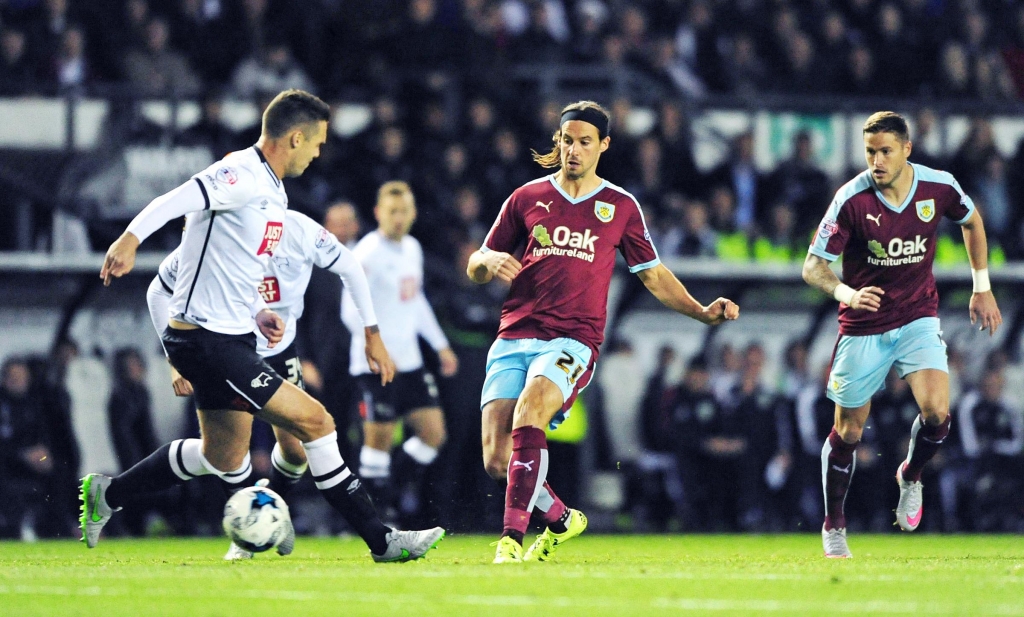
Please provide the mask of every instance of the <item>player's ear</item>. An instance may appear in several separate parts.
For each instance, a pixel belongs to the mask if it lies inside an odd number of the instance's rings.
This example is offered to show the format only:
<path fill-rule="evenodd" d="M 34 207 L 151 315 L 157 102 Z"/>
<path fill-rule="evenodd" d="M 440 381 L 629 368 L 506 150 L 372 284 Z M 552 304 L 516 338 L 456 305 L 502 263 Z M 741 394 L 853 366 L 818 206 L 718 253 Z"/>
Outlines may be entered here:
<path fill-rule="evenodd" d="M 908 158 L 909 157 L 912 151 L 912 143 L 909 139 L 905 142 L 904 147 L 905 154 Z"/>
<path fill-rule="evenodd" d="M 301 130 L 296 130 L 291 134 L 290 139 L 290 145 L 293 149 L 299 147 L 302 141 L 303 135 Z"/>
<path fill-rule="evenodd" d="M 601 142 L 600 148 L 600 152 L 605 152 L 610 146 L 610 136 L 606 136 Z"/>

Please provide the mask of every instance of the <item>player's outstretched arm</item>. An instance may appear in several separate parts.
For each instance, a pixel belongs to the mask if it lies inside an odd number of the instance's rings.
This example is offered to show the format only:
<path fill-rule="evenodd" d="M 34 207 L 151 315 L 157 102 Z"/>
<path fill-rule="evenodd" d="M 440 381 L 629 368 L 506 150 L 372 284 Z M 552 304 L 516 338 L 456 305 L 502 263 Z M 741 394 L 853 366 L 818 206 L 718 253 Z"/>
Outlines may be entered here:
<path fill-rule="evenodd" d="M 467 269 L 467 276 L 475 283 L 482 284 L 490 282 L 495 277 L 506 282 L 511 282 L 522 268 L 521 263 L 510 254 L 498 251 L 484 251 L 477 250 L 469 259 Z"/>
<path fill-rule="evenodd" d="M 389 353 L 384 344 L 377 325 L 364 327 L 365 338 L 366 342 L 365 351 L 368 363 L 372 372 L 381 376 L 381 384 L 386 385 L 393 380 L 396 370 L 395 364 L 391 358 Z"/>
<path fill-rule="evenodd" d="M 1002 323 L 1001 313 L 992 292 L 988 274 L 987 253 L 987 238 L 980 212 L 976 209 L 968 221 L 962 225 L 962 231 L 971 266 L 974 283 L 973 293 L 969 305 L 970 317 L 972 324 L 979 324 L 979 330 L 989 329 L 991 337 Z"/>
<path fill-rule="evenodd" d="M 716 325 L 728 320 L 736 320 L 739 315 L 739 306 L 725 298 L 718 298 L 708 306 L 704 306 L 695 299 L 669 269 L 662 264 L 641 271 L 637 273 L 640 279 L 651 293 L 668 308 L 709 325 Z"/>
<path fill-rule="evenodd" d="M 208 202 L 197 181 L 190 180 L 180 186 L 150 202 L 131 222 L 124 233 L 110 246 L 106 254 L 100 274 L 105 286 L 109 286 L 112 279 L 120 277 L 130 272 L 133 268 L 138 247 L 144 240 L 168 222 L 187 213 L 202 210 Z"/>
<path fill-rule="evenodd" d="M 886 292 L 878 287 L 870 286 L 855 290 L 841 282 L 836 275 L 830 268 L 827 260 L 808 252 L 802 271 L 803 278 L 807 284 L 833 297 L 838 301 L 848 305 L 852 308 L 866 310 L 872 312 L 877 312 L 880 306 L 882 296 Z"/>

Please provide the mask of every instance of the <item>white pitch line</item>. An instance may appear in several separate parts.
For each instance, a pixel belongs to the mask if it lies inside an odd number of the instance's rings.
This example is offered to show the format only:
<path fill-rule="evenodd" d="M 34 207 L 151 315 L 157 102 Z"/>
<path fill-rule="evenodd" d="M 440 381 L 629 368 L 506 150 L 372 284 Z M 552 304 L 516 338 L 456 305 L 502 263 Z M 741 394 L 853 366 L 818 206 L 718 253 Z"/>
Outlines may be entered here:
<path fill-rule="evenodd" d="M 605 610 L 618 608 L 634 611 L 645 602 L 617 597 L 591 597 L 455 594 L 436 596 L 402 593 L 363 593 L 260 589 L 205 593 L 201 590 L 191 589 L 190 596 L 288 601 L 293 602 L 341 602 L 380 605 L 454 604 L 472 606 L 497 606 L 586 608 Z M 646 602 L 648 608 L 656 610 L 699 612 L 742 611 L 766 613 L 822 612 L 822 603 L 815 601 L 651 597 Z M 33 595 L 66 597 L 81 596 L 127 596 L 180 597 L 180 589 L 159 589 L 129 590 L 117 588 L 85 587 L 68 587 L 49 585 L 0 585 L 0 595 Z M 920 613 L 958 615 L 963 613 L 963 607 L 929 602 L 875 600 L 863 602 L 856 601 L 830 605 L 827 612 L 871 614 Z M 1024 615 L 1024 606 L 1016 604 L 974 604 L 971 610 L 998 615 Z"/>

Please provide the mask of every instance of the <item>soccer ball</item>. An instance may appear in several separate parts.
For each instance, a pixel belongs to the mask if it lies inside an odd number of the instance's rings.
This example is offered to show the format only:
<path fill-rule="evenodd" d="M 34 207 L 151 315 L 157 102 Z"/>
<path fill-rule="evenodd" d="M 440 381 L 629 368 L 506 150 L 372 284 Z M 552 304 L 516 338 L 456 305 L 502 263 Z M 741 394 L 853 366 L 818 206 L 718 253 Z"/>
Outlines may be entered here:
<path fill-rule="evenodd" d="M 223 521 L 223 528 L 230 539 L 240 547 L 252 552 L 262 552 L 278 546 L 288 535 L 288 530 L 291 523 L 288 506 L 276 492 L 262 486 L 253 486 L 240 490 L 231 497 L 225 505 Z"/>

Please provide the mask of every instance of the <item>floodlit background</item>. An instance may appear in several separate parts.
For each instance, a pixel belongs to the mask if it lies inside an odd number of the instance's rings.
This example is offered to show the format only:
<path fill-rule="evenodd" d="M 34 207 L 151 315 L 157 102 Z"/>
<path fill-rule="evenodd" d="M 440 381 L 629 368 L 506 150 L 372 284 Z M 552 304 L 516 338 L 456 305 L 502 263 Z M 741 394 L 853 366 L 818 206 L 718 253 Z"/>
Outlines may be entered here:
<path fill-rule="evenodd" d="M 952 372 L 953 435 L 926 474 L 926 530 L 1019 531 L 1024 525 L 1021 335 L 1024 240 L 1024 7 L 1011 2 L 960 0 L 636 0 L 302 0 L 0 0 L 0 362 L 0 537 L 73 536 L 76 480 L 84 472 L 117 473 L 168 440 L 197 433 L 192 409 L 171 392 L 166 365 L 143 298 L 158 263 L 179 241 L 180 221 L 148 239 L 135 272 L 104 290 L 97 277 L 102 252 L 145 204 L 225 154 L 256 142 L 262 105 L 284 87 L 308 88 L 332 104 L 330 141 L 303 177 L 285 181 L 291 207 L 324 221 L 329 212 L 357 215 L 329 226 L 346 243 L 373 229 L 374 192 L 385 180 L 407 179 L 416 194 L 420 216 L 413 231 L 427 253 L 427 293 L 463 365 L 458 376 L 439 381 L 451 435 L 422 494 L 408 496 L 410 522 L 438 522 L 455 530 L 498 531 L 503 490 L 484 475 L 480 456 L 478 396 L 505 289 L 469 285 L 463 267 L 511 190 L 545 172 L 530 161 L 530 150 L 547 151 L 563 104 L 593 98 L 613 111 L 612 142 L 598 173 L 637 196 L 662 258 L 702 301 L 726 294 L 742 305 L 742 320 L 713 331 L 662 308 L 624 268 L 613 281 L 608 332 L 595 379 L 573 414 L 576 423 L 552 434 L 551 480 L 566 501 L 585 508 L 596 531 L 817 531 L 821 518 L 819 452 L 832 421 L 823 379 L 836 334 L 836 303 L 805 287 L 798 272 L 811 235 L 836 189 L 864 167 L 859 129 L 870 112 L 893 108 L 911 120 L 913 161 L 952 172 L 981 209 L 989 235 L 993 281 L 1006 323 L 994 339 L 977 333 L 966 318 L 971 280 L 959 231 L 949 224 L 937 246 L 936 269 Z M 903 456 L 916 408 L 903 382 L 893 380 L 876 399 L 847 506 L 850 529 L 889 530 L 897 489 L 891 477 Z M 299 351 L 323 379 L 306 381 L 347 431 L 347 458 L 353 461 L 361 443 L 347 376 L 347 340 L 327 277 L 316 275 L 309 294 Z M 111 533 L 218 534 L 220 489 L 199 481 L 115 518 Z M 329 534 L 344 529 L 309 485 L 289 498 L 300 533 Z M 272 440 L 264 430 L 253 440 L 254 465 L 266 474 Z"/>

